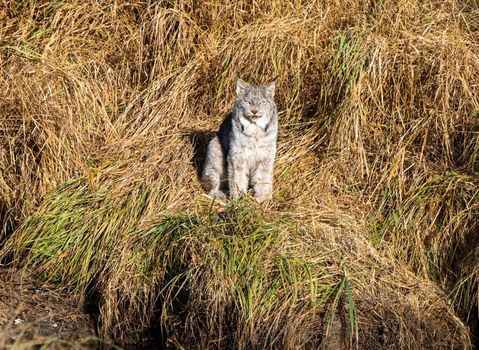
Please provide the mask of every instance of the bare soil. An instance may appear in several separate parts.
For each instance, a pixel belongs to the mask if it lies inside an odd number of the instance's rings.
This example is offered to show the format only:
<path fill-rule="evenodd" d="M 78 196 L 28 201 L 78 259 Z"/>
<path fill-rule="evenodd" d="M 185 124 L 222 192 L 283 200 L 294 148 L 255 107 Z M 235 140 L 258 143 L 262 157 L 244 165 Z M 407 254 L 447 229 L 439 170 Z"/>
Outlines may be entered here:
<path fill-rule="evenodd" d="M 8 268 L 0 268 L 0 349 L 14 344 L 21 348 L 31 348 L 48 343 L 54 343 L 79 347 L 95 348 L 95 329 L 90 317 L 82 310 L 81 303 L 77 300 L 60 294 L 47 286 L 37 286 L 31 281 L 17 274 L 15 269 Z"/>

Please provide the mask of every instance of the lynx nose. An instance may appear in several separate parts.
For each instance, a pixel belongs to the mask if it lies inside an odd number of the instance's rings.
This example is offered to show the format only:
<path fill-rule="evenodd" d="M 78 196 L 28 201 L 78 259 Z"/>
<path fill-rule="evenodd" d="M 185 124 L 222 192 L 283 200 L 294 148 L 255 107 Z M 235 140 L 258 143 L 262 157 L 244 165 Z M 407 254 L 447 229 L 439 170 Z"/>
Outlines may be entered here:
<path fill-rule="evenodd" d="M 252 107 L 254 108 L 251 108 L 251 112 L 254 114 L 258 114 L 256 113 L 260 110 L 256 107 Z"/>

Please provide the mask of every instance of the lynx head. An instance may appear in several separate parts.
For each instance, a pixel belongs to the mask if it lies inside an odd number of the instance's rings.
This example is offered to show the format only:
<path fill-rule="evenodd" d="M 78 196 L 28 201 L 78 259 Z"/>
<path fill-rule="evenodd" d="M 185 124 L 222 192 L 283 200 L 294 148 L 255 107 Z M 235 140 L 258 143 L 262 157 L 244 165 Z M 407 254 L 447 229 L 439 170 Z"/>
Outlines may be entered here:
<path fill-rule="evenodd" d="M 236 86 L 236 97 L 235 108 L 240 117 L 245 118 L 248 122 L 256 124 L 264 128 L 269 122 L 269 121 L 276 111 L 276 105 L 274 101 L 275 86 L 275 82 L 272 82 L 266 85 L 255 86 L 247 83 L 240 78 L 237 79 Z"/>

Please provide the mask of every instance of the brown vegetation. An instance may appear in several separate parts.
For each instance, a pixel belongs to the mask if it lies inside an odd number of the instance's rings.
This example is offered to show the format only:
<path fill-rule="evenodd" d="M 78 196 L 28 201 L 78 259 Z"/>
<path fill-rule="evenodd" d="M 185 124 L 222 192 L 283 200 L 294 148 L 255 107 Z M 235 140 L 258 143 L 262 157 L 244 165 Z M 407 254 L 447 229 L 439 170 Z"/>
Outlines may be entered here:
<path fill-rule="evenodd" d="M 155 329 L 162 332 L 164 342 L 175 347 L 220 348 L 314 348 L 326 346 L 338 321 L 347 332 L 344 346 L 372 349 L 471 348 L 478 320 L 479 124 L 479 11 L 474 1 L 356 1 L 208 1 L 68 2 L 4 1 L 0 7 L 0 216 L 2 244 L 1 259 L 35 276 L 38 281 L 56 284 L 58 289 L 90 301 L 97 295 L 99 335 L 121 343 L 142 341 Z M 197 175 L 206 140 L 227 113 L 234 98 L 232 86 L 238 71 L 250 82 L 263 83 L 277 76 L 280 134 L 272 203 L 260 208 L 246 199 L 222 208 L 204 197 Z"/>

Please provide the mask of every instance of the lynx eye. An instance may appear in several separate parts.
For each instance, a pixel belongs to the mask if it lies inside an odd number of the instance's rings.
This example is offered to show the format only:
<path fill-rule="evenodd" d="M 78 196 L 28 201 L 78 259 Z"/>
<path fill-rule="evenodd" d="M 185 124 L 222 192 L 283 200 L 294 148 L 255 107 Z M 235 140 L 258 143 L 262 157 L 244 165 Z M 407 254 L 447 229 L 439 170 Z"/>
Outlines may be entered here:
<path fill-rule="evenodd" d="M 267 101 L 263 101 L 265 100 L 259 102 L 261 103 L 259 104 L 263 105 L 267 103 Z"/>
<path fill-rule="evenodd" d="M 252 104 L 250 100 L 245 100 L 245 102 L 249 105 L 251 105 Z"/>

